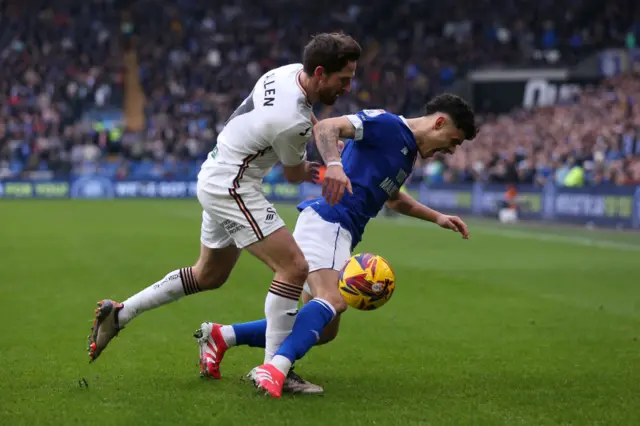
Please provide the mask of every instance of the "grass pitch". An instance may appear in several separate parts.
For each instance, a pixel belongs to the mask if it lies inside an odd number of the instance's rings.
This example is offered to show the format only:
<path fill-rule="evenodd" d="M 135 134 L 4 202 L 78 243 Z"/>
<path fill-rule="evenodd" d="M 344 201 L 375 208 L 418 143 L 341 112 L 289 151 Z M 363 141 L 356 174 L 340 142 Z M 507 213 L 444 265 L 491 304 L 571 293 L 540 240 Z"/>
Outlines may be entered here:
<path fill-rule="evenodd" d="M 298 396 L 272 400 L 259 395 L 241 377 L 262 360 L 262 350 L 240 347 L 229 351 L 222 366 L 223 381 L 202 380 L 198 377 L 197 348 L 191 334 L 204 319 L 228 323 L 260 318 L 271 272 L 245 253 L 230 280 L 221 290 L 188 297 L 137 318 L 116 338 L 95 364 L 88 365 L 86 342 L 96 301 L 106 297 L 121 300 L 163 277 L 167 272 L 193 263 L 198 255 L 200 212 L 197 201 L 12 201 L 0 203 L 0 361 L 0 425 L 80 425 L 112 423 L 123 425 L 469 425 L 631 425 L 640 423 L 640 239 L 638 235 L 527 226 L 503 227 L 484 221 L 471 221 L 472 240 L 466 241 L 435 226 L 405 219 L 373 220 L 358 251 L 370 251 L 388 258 L 397 275 L 397 289 L 391 301 L 377 312 L 347 311 L 339 338 L 331 344 L 312 350 L 295 371 L 326 388 L 323 397 Z M 295 224 L 296 213 L 292 207 L 278 209 L 290 227 Z M 78 385 L 83 377 L 89 387 Z"/>

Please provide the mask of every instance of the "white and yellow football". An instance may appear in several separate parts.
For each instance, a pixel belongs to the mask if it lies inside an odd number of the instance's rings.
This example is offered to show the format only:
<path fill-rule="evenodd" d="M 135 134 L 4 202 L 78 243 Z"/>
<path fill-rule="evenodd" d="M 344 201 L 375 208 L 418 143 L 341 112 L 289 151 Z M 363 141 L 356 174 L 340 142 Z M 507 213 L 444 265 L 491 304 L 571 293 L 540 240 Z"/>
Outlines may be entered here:
<path fill-rule="evenodd" d="M 395 276 L 388 262 L 380 256 L 368 253 L 363 253 L 354 255 L 348 260 L 340 271 L 339 286 L 339 290 L 342 296 L 348 305 L 356 309 L 363 310 L 374 310 L 384 305 L 391 297 L 395 289 Z"/>

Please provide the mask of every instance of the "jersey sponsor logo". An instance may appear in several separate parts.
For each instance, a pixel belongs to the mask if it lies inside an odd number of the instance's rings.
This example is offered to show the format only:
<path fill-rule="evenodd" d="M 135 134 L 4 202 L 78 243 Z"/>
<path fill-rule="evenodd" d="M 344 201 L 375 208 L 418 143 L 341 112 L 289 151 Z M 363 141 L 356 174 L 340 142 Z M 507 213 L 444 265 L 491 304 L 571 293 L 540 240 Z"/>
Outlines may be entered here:
<path fill-rule="evenodd" d="M 383 181 L 379 186 L 389 197 L 393 196 L 399 189 L 398 185 L 395 185 L 397 184 L 393 182 L 393 180 L 387 177 Z"/>
<path fill-rule="evenodd" d="M 277 214 L 275 210 L 271 207 L 267 207 L 269 208 L 266 208 L 267 213 L 265 217 L 265 223 L 272 223 L 275 219 Z"/>
<path fill-rule="evenodd" d="M 401 153 L 404 155 L 408 155 L 408 151 L 409 152 L 407 147 L 405 147 L 401 149 Z"/>
<path fill-rule="evenodd" d="M 363 113 L 367 116 L 371 118 L 373 118 L 380 115 L 385 113 L 386 111 L 382 109 L 377 109 L 373 110 L 363 110 Z"/>
<path fill-rule="evenodd" d="M 400 169 L 398 173 L 396 178 L 396 182 L 401 185 L 403 184 L 407 177 L 407 173 L 402 169 Z"/>
<path fill-rule="evenodd" d="M 404 169 L 400 169 L 397 174 L 395 181 L 389 177 L 385 178 L 379 186 L 386 193 L 390 196 L 394 195 L 404 183 L 408 176 Z"/>

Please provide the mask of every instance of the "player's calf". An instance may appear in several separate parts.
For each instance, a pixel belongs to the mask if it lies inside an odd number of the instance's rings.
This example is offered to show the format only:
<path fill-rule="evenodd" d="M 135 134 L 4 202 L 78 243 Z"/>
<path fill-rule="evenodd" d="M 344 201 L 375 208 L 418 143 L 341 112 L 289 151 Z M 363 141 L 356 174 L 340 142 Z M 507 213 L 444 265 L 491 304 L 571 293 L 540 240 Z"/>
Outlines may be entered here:
<path fill-rule="evenodd" d="M 340 319 L 340 314 L 337 314 L 324 328 L 319 340 L 316 344 L 316 346 L 323 345 L 328 343 L 334 340 L 337 336 L 339 331 Z"/>
<path fill-rule="evenodd" d="M 263 239 L 247 247 L 248 251 L 261 260 L 273 270 L 275 274 L 265 301 L 265 314 L 267 321 L 265 352 L 265 361 L 269 361 L 282 342 L 291 332 L 298 310 L 298 303 L 308 272 L 308 264 L 291 234 L 284 226 Z"/>
<path fill-rule="evenodd" d="M 328 269 L 322 269 L 311 273 L 308 278 L 308 282 L 302 295 L 302 300 L 305 305 L 315 298 L 311 293 L 313 293 L 319 298 L 327 301 L 336 310 L 336 316 L 324 327 L 316 346 L 325 344 L 334 340 L 337 336 L 340 324 L 340 315 L 346 310 L 348 306 L 338 291 L 337 280 L 335 285 L 331 285 L 332 280 L 337 279 L 339 272 Z M 309 282 L 313 283 L 313 289 Z"/>
<path fill-rule="evenodd" d="M 309 275 L 307 281 L 314 296 L 300 311 L 293 326 L 291 334 L 284 340 L 270 363 L 286 375 L 294 362 L 302 357 L 315 345 L 319 342 L 324 329 L 339 313 L 336 307 L 342 311 L 346 310 L 346 305 L 339 292 L 337 286 L 339 272 L 333 269 L 326 268 L 315 271 Z M 323 295 L 331 300 L 329 300 L 318 296 Z"/>
<path fill-rule="evenodd" d="M 175 301 L 185 296 L 196 294 L 203 291 L 219 288 L 226 280 L 238 259 L 240 251 L 233 245 L 218 249 L 212 249 L 201 245 L 200 256 L 194 267 L 182 268 L 171 272 L 162 279 L 126 300 L 122 303 L 123 307 L 118 318 L 122 327 L 141 313 Z"/>
<path fill-rule="evenodd" d="M 210 249 L 201 244 L 201 251 L 197 263 L 191 268 L 194 278 L 198 285 L 200 291 L 212 290 L 220 288 L 227 280 L 240 255 L 240 250 L 236 247 L 232 245 L 221 249 Z"/>

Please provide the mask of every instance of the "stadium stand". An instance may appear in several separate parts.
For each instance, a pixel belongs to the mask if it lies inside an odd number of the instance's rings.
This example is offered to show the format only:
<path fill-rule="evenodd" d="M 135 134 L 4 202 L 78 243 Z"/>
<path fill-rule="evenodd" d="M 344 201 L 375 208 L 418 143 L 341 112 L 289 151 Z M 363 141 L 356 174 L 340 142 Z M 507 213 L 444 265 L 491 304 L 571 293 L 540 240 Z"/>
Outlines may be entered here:
<path fill-rule="evenodd" d="M 319 118 L 372 107 L 383 107 L 394 113 L 415 114 L 432 95 L 448 90 L 469 71 L 486 66 L 572 66 L 597 50 L 610 47 L 633 48 L 640 33 L 639 8 L 631 1 L 551 1 L 511 0 L 439 3 L 385 0 L 313 3 L 291 0 L 263 2 L 182 0 L 169 3 L 138 2 L 126 11 L 118 10 L 113 1 L 97 0 L 84 2 L 31 0 L 20 2 L 4 2 L 0 46 L 3 64 L 0 74 L 0 178 L 42 179 L 97 174 L 117 179 L 176 178 L 193 179 L 228 115 L 267 68 L 299 60 L 300 49 L 314 32 L 342 29 L 360 39 L 365 51 L 352 92 L 331 109 L 317 110 Z M 438 157 L 420 164 L 412 182 L 486 182 L 542 184 L 551 180 L 560 185 L 639 184 L 640 79 L 626 74 L 592 86 L 562 105 L 486 116 L 479 137 L 450 158 Z M 278 179 L 277 168 L 270 178 Z"/>

